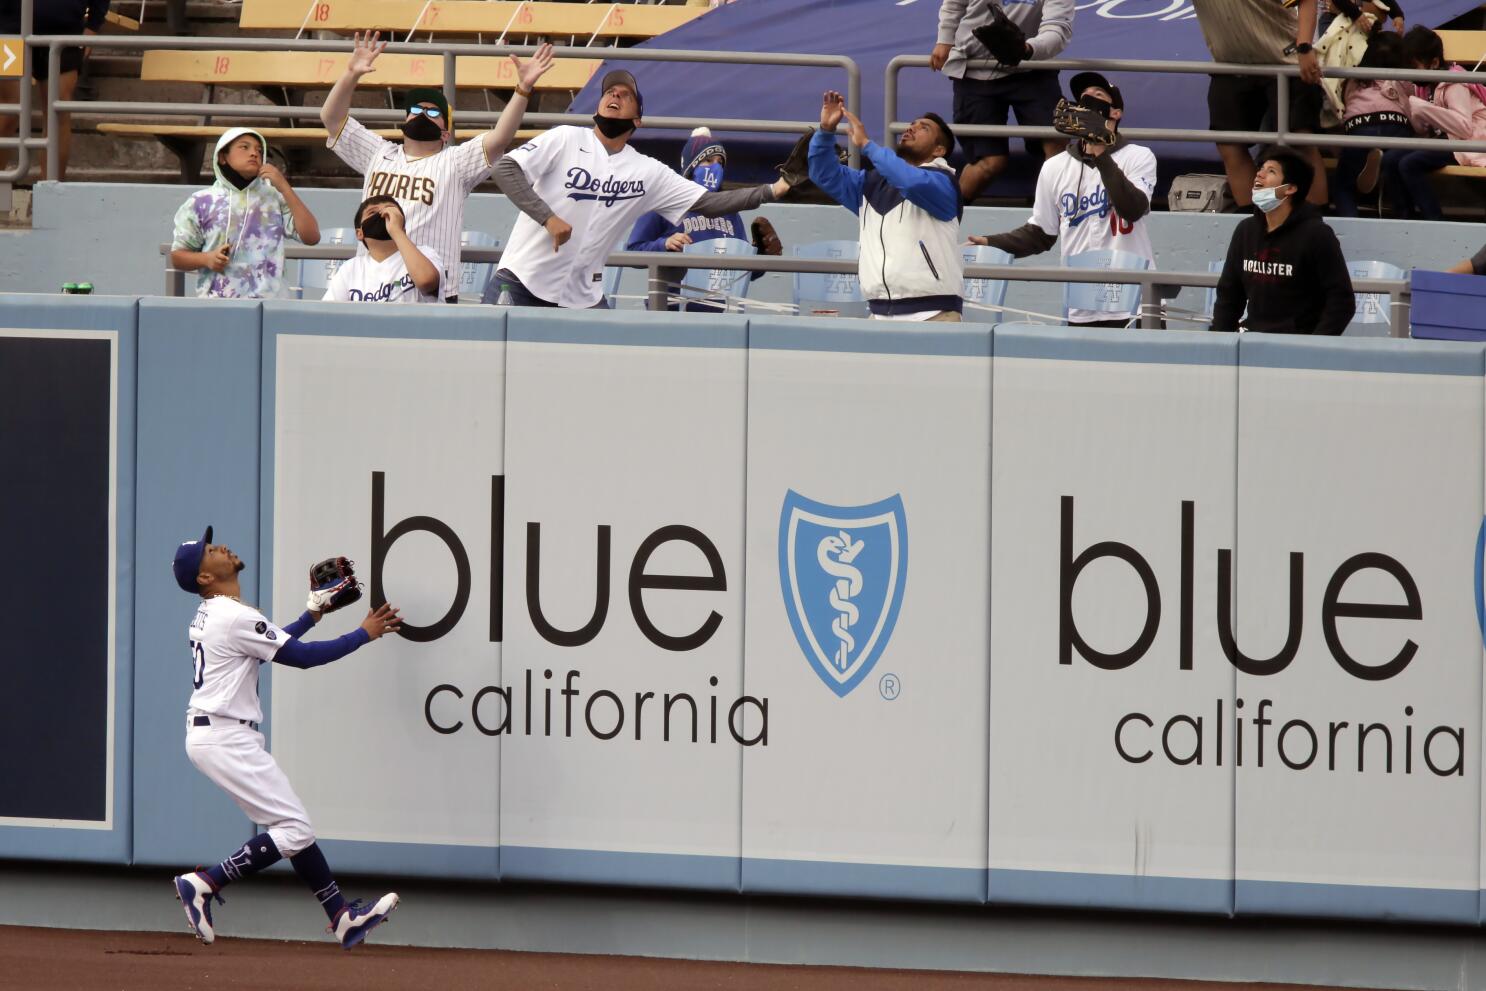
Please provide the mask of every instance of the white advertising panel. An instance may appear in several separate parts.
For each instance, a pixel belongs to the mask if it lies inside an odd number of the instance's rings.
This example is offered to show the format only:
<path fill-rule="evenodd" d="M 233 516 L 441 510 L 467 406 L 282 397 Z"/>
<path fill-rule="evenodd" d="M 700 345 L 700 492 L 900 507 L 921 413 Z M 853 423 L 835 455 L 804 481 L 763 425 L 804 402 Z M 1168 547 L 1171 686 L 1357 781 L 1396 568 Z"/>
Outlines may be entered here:
<path fill-rule="evenodd" d="M 800 322 L 755 320 L 750 329 L 746 682 L 749 693 L 770 698 L 769 744 L 744 753 L 744 889 L 890 894 L 981 900 L 984 887 L 990 367 L 987 330 L 907 331 L 833 320 L 806 328 Z"/>
<path fill-rule="evenodd" d="M 502 875 L 589 880 L 625 878 L 699 886 L 737 887 L 741 751 L 752 744 L 743 721 L 766 703 L 748 699 L 742 677 L 744 441 L 747 360 L 745 326 L 741 318 L 637 318 L 603 330 L 584 314 L 524 314 L 512 318 L 508 357 L 505 676 L 513 715 L 502 756 Z M 636 878 L 634 858 L 604 854 L 679 854 L 665 870 Z"/>
<path fill-rule="evenodd" d="M 1483 392 L 1479 369 L 1459 360 L 1441 364 L 1430 344 L 1382 342 L 1367 351 L 1245 339 L 1240 384 L 1238 527 L 1234 588 L 1239 676 L 1236 867 L 1238 910 L 1318 912 L 1474 921 L 1478 886 L 1482 645 L 1474 598 L 1474 554 L 1483 511 Z M 1412 899 L 1376 888 L 1413 889 Z"/>
<path fill-rule="evenodd" d="M 335 554 L 352 558 L 369 591 L 364 601 L 328 617 L 306 639 L 326 639 L 356 628 L 376 588 L 403 612 L 405 635 L 382 639 L 329 666 L 303 671 L 277 668 L 272 685 L 272 750 L 307 805 L 320 838 L 495 847 L 497 840 L 499 738 L 480 729 L 498 707 L 481 698 L 482 689 L 501 684 L 500 646 L 491 625 L 497 561 L 492 556 L 492 525 L 502 468 L 504 343 L 278 335 L 274 417 L 273 596 L 275 621 L 287 622 L 304 609 L 309 565 Z"/>
<path fill-rule="evenodd" d="M 1233 338 L 1158 340 L 1160 333 L 1000 328 L 996 334 L 993 429 L 989 841 L 990 899 L 1226 911 L 1230 901 L 1232 814 L 1231 742 L 1218 725 L 1230 708 L 1234 673 L 1219 650 L 1214 617 L 1214 556 L 1234 541 L 1234 432 L 1237 388 L 1236 347 Z"/>

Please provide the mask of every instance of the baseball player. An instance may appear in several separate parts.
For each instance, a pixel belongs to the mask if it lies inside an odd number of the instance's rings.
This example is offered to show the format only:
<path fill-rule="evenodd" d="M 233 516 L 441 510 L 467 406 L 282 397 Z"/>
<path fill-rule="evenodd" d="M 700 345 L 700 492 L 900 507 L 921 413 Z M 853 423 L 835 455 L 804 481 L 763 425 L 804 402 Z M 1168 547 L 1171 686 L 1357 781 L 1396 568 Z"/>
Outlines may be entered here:
<path fill-rule="evenodd" d="M 1123 115 L 1123 99 L 1119 90 L 1098 72 L 1082 72 L 1072 78 L 1069 89 L 1081 109 L 1095 111 L 1113 133 L 1113 142 L 1108 144 L 1079 137 L 1069 141 L 1066 150 L 1045 161 L 1039 173 L 1032 216 L 1027 224 L 1006 233 L 969 238 L 972 243 L 997 247 L 1019 258 L 1044 252 L 1059 242 L 1062 259 L 1091 250 L 1110 249 L 1133 253 L 1154 264 L 1154 252 L 1146 221 L 1157 173 L 1156 156 L 1147 148 L 1129 143 L 1118 136 L 1118 123 Z M 1122 315 L 1073 308 L 1068 315 L 1069 322 L 1078 325 L 1124 327 L 1136 313 Z"/>
<path fill-rule="evenodd" d="M 552 67 L 551 45 L 544 45 L 524 64 L 511 55 L 519 82 L 494 128 L 475 139 L 454 146 L 450 109 L 442 91 L 432 88 L 412 89 L 404 102 L 407 116 L 401 127 L 405 139 L 401 145 L 380 138 L 348 115 L 357 82 L 373 70 L 375 60 L 387 46 L 378 33 L 358 34 L 346 71 L 329 93 L 319 115 L 330 133 L 326 144 L 349 166 L 364 175 L 363 198 L 391 194 L 403 209 L 408 235 L 417 244 L 428 244 L 442 261 L 442 299 L 456 303 L 465 201 L 477 185 L 486 178 L 516 132 L 536 81 Z"/>
<path fill-rule="evenodd" d="M 383 195 L 364 200 L 358 207 L 355 219 L 356 238 L 368 249 L 338 267 L 323 298 L 329 301 L 355 302 L 421 303 L 439 302 L 442 262 L 432 248 L 415 245 L 405 231 L 402 211 L 394 197 Z"/>
<path fill-rule="evenodd" d="M 786 194 L 791 186 L 785 181 L 728 191 L 711 191 L 628 146 L 631 137 L 642 120 L 643 100 L 633 75 L 616 69 L 604 76 L 595 127 L 558 126 L 507 155 L 496 164 L 495 181 L 524 214 L 517 220 L 499 270 L 487 291 L 487 302 L 507 293 L 514 304 L 574 308 L 605 307 L 601 286 L 605 259 L 642 214 L 654 210 L 673 225 L 689 212 L 716 218 L 755 208 Z"/>
<path fill-rule="evenodd" d="M 262 717 L 257 687 L 259 665 L 267 660 L 305 669 L 329 663 L 388 633 L 398 632 L 401 619 L 390 603 L 371 610 L 357 629 L 334 640 L 308 643 L 300 639 L 325 613 L 357 600 L 361 590 L 345 559 L 333 559 L 315 568 L 307 611 L 286 627 L 278 627 L 241 599 L 238 575 L 245 565 L 227 546 L 212 544 L 213 530 L 209 525 L 201 539 L 181 543 L 174 556 L 173 573 L 180 588 L 202 599 L 188 630 L 194 685 L 187 713 L 186 753 L 195 766 L 231 796 L 251 821 L 267 827 L 219 864 L 173 878 L 191 930 L 207 945 L 215 940 L 210 901 L 229 883 L 268 867 L 284 857 L 315 894 L 330 921 L 328 929 L 348 949 L 356 945 L 398 905 L 398 894 L 388 893 L 369 904 L 345 901 L 316 840 L 305 809 L 256 728 Z M 328 566 L 332 575 L 315 582 Z"/>

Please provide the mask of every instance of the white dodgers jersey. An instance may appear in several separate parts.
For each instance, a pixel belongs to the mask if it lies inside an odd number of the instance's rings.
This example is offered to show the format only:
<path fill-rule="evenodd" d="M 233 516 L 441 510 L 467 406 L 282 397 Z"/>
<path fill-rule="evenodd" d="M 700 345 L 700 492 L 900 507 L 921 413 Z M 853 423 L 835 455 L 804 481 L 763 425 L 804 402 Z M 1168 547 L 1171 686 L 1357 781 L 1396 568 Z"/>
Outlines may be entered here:
<path fill-rule="evenodd" d="M 270 661 L 291 636 L 271 623 L 258 610 L 225 596 L 213 596 L 202 601 L 188 631 L 192 660 L 193 691 L 189 708 L 214 715 L 261 723 L 262 715 L 258 691 L 258 669 L 261 662 Z"/>
<path fill-rule="evenodd" d="M 340 265 L 330 282 L 323 300 L 346 302 L 380 302 L 405 304 L 442 302 L 438 293 L 425 295 L 417 289 L 400 251 L 396 251 L 378 263 L 369 253 L 359 254 Z M 443 270 L 440 256 L 431 248 L 419 245 L 418 249 L 436 269 Z"/>
<path fill-rule="evenodd" d="M 431 246 L 443 264 L 441 298 L 457 294 L 465 202 L 476 186 L 491 174 L 493 163 L 486 160 L 483 135 L 425 157 L 409 158 L 401 145 L 383 139 L 348 115 L 340 133 L 327 140 L 327 145 L 352 168 L 364 175 L 363 199 L 385 194 L 394 197 L 404 212 L 406 233 L 415 244 Z"/>
<path fill-rule="evenodd" d="M 1047 160 L 1039 173 L 1031 222 L 1048 234 L 1058 238 L 1061 256 L 1065 262 L 1071 256 L 1094 250 L 1116 250 L 1131 253 L 1146 259 L 1154 267 L 1154 252 L 1145 217 L 1131 222 L 1119 217 L 1115 211 L 1098 170 L 1075 159 L 1065 151 Z M 1111 152 L 1106 152 L 1135 187 L 1151 198 L 1156 184 L 1157 164 L 1154 154 L 1144 146 L 1125 144 Z M 1069 322 L 1087 322 L 1118 317 L 1116 313 L 1076 309 L 1069 312 Z"/>
<path fill-rule="evenodd" d="M 602 296 L 602 274 L 607 257 L 643 214 L 653 210 L 675 225 L 707 190 L 627 145 L 611 156 L 591 127 L 559 126 L 507 154 L 522 167 L 536 194 L 573 229 L 570 239 L 554 252 L 550 233 L 524 213 L 519 216 L 501 262 L 533 295 L 564 308 L 584 308 L 596 305 Z"/>

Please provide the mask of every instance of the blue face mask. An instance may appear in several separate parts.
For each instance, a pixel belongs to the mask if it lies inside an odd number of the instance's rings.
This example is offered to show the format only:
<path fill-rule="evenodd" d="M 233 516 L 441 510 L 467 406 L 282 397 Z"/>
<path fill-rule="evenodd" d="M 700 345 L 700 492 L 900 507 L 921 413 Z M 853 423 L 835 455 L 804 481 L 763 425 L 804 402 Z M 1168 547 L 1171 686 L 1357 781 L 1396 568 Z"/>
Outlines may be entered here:
<path fill-rule="evenodd" d="M 1283 202 L 1284 198 L 1279 195 L 1276 188 L 1262 187 L 1252 191 L 1252 203 L 1266 214 L 1273 211 Z"/>
<path fill-rule="evenodd" d="M 721 188 L 724 170 L 722 163 L 714 163 L 709 165 L 699 166 L 693 170 L 692 176 L 693 180 L 710 191 L 717 191 Z"/>

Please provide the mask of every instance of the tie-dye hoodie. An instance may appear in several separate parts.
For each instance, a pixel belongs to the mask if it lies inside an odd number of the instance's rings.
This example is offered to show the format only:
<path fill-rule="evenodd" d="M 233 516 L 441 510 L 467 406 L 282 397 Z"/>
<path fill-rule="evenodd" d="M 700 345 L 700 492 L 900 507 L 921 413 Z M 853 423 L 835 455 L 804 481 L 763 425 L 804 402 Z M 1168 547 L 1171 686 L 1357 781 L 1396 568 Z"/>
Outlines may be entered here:
<path fill-rule="evenodd" d="M 268 183 L 256 177 L 240 191 L 223 176 L 218 160 L 222 151 L 243 134 L 251 134 L 261 142 L 263 161 L 267 160 L 267 143 L 259 133 L 249 128 L 232 128 L 222 135 L 211 157 L 216 183 L 191 195 L 175 214 L 172 249 L 213 253 L 224 243 L 232 243 L 230 262 L 221 274 L 204 267 L 195 272 L 197 297 L 273 298 L 283 295 L 284 241 L 287 236 L 299 240 L 290 209 L 281 194 Z"/>

